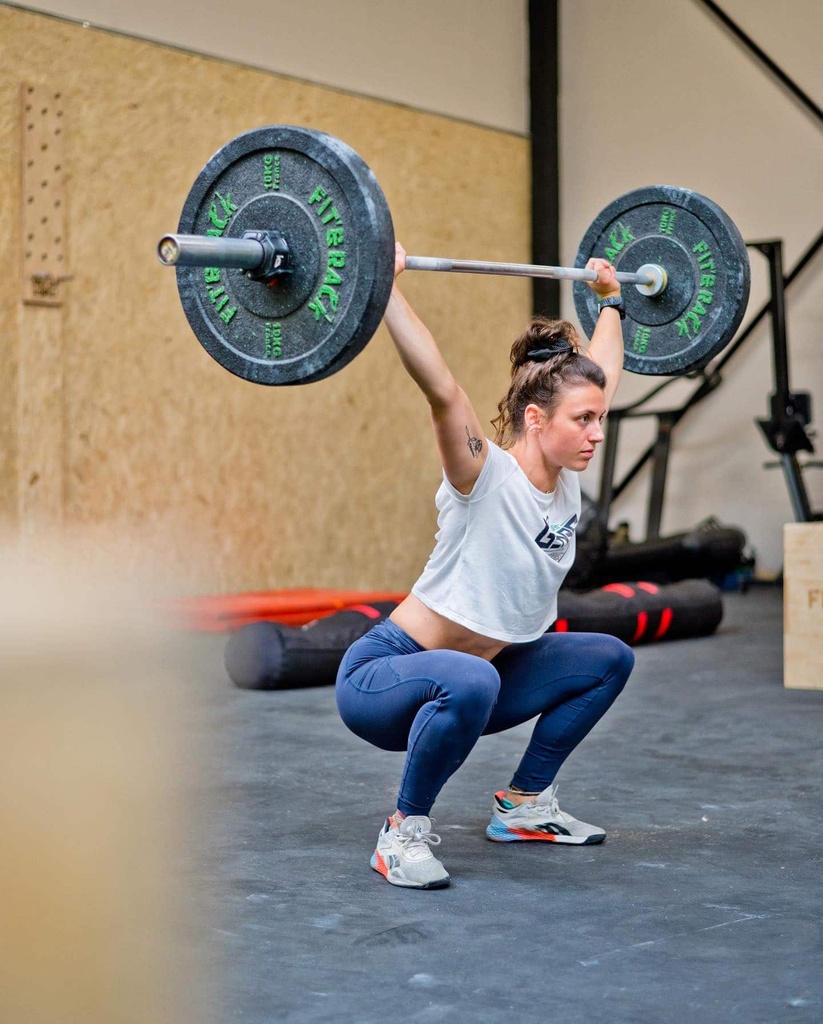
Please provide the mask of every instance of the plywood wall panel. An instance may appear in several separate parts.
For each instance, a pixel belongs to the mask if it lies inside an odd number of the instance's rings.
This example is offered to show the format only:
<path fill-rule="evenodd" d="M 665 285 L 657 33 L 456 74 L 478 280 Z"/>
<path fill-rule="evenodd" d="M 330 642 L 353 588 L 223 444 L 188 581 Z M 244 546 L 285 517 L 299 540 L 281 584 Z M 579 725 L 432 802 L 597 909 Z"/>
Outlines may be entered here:
<path fill-rule="evenodd" d="M 6 228 L 0 232 L 0 264 L 4 269 L 4 285 L 0 290 L 0 321 L 3 325 L 0 335 L 0 450 L 0 529 L 5 533 L 16 531 L 18 519 L 18 428 L 18 365 L 19 343 L 18 318 L 20 311 L 20 254 L 21 242 L 20 221 L 20 122 L 19 83 L 1 76 L 0 81 L 0 179 L 4 186 L 0 190 L 0 221 Z"/>
<path fill-rule="evenodd" d="M 21 5 L 130 35 L 357 94 L 391 100 L 462 120 L 525 134 L 528 128 L 527 65 L 527 1 L 515 0 L 415 0 L 414 4 L 354 2 L 340 3 L 335 0 L 243 0 L 241 6 L 229 0 L 199 0 L 195 3 L 142 0 L 138 6 L 125 0 L 54 0 Z"/>
<path fill-rule="evenodd" d="M 233 377 L 209 358 L 193 337 L 178 302 L 173 272 L 159 266 L 153 253 L 158 237 L 175 228 L 184 197 L 200 168 L 217 149 L 240 132 L 269 123 L 299 123 L 338 135 L 359 151 L 381 181 L 392 208 L 397 234 L 410 252 L 461 256 L 494 254 L 494 258 L 528 260 L 528 145 L 522 138 L 249 70 L 0 6 L 3 98 L 24 78 L 60 85 L 65 100 L 69 261 L 73 272 L 64 313 L 65 515 L 69 526 L 109 531 L 113 525 L 134 538 L 133 559 L 161 559 L 187 592 L 297 586 L 328 586 L 401 589 L 410 586 L 428 554 L 435 529 L 433 501 L 439 470 L 424 403 L 400 366 L 383 328 L 356 362 L 330 380 L 299 388 L 262 388 Z M 507 377 L 508 346 L 529 313 L 527 282 L 410 273 L 405 289 L 433 330 L 485 421 L 491 420 Z M 13 131 L 6 131 L 0 165 L 5 175 L 0 194 L 12 192 Z"/>

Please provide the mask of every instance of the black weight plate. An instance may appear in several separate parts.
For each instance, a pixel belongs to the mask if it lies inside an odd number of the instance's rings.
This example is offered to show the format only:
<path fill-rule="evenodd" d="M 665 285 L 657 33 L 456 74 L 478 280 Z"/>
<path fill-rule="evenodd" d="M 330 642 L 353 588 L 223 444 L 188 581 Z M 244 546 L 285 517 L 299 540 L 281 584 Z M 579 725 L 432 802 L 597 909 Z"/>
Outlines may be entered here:
<path fill-rule="evenodd" d="M 635 272 L 644 264 L 659 264 L 667 271 L 668 285 L 659 296 L 644 296 L 631 284 L 621 286 L 627 314 L 624 322 L 625 368 L 637 373 L 655 375 L 679 375 L 699 369 L 728 344 L 742 320 L 749 297 L 750 269 L 746 246 L 736 226 L 718 205 L 696 192 L 669 186 L 649 186 L 622 195 L 604 209 L 595 219 L 583 237 L 574 265 L 583 268 L 590 257 L 608 258 L 620 272 Z M 596 295 L 585 283 L 575 282 L 574 297 L 577 313 L 585 333 L 591 337 L 598 316 Z"/>
<path fill-rule="evenodd" d="M 372 172 L 352 149 L 332 136 L 300 126 L 267 126 L 239 135 L 214 155 L 199 174 L 185 202 L 178 227 L 179 233 L 239 238 L 248 230 L 278 230 L 287 239 L 291 272 L 268 283 L 250 280 L 243 270 L 177 266 L 178 287 L 184 311 L 197 338 L 212 357 L 237 376 L 264 385 L 292 385 L 318 381 L 340 370 L 363 349 L 380 323 L 393 282 L 394 236 L 388 205 Z"/>

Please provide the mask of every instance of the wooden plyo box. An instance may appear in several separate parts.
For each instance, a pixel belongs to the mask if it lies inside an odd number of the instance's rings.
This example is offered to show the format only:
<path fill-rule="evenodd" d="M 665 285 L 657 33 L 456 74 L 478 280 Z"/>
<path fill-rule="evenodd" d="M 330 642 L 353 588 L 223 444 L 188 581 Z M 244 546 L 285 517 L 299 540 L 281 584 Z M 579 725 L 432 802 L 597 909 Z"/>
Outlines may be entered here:
<path fill-rule="evenodd" d="M 791 688 L 823 690 L 823 521 L 814 523 L 786 524 L 784 528 L 784 687 Z"/>

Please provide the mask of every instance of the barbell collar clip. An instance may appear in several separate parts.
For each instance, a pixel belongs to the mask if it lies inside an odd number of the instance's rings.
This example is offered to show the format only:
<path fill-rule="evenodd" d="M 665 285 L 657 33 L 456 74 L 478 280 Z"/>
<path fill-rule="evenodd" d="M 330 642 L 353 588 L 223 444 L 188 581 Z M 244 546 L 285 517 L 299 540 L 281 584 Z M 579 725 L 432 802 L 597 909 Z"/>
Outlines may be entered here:
<path fill-rule="evenodd" d="M 278 230 L 250 230 L 243 233 L 243 239 L 252 240 L 260 243 L 263 248 L 263 261 L 257 268 L 245 270 L 247 277 L 252 280 L 266 282 L 270 282 L 277 278 L 291 273 L 289 265 L 289 248 L 285 238 Z"/>

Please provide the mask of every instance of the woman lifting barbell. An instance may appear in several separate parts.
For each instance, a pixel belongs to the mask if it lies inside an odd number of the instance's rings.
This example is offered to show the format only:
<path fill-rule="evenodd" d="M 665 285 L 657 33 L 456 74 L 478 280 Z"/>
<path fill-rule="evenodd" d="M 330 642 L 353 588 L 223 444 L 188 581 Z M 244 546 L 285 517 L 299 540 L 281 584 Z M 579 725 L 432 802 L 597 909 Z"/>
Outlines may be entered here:
<path fill-rule="evenodd" d="M 449 874 L 430 849 L 441 841 L 432 831 L 430 810 L 447 779 L 459 768 L 481 735 L 500 732 L 539 716 L 529 743 L 507 789 L 495 793 L 487 838 L 500 842 L 537 840 L 571 844 L 599 843 L 606 837 L 602 829 L 578 820 L 558 807 L 555 778 L 562 763 L 606 712 L 624 686 L 635 661 L 632 650 L 615 637 L 600 634 L 546 633 L 556 616 L 558 590 L 574 558 L 574 531 L 582 508 L 578 473 L 585 469 L 604 436 L 601 426 L 623 370 L 620 287 L 613 266 L 603 259 L 590 259 L 600 312 L 586 355 L 579 349 L 577 334 L 570 322 L 535 318 L 511 348 L 511 386 L 499 405 L 495 442 L 487 439 L 473 406 L 450 372 L 434 340 L 396 285 L 407 256 L 398 244 L 395 262 L 395 282 L 384 318 L 402 362 L 427 399 L 443 468 L 443 481 L 436 495 L 439 528 L 433 553 L 408 597 L 382 622 L 349 648 L 339 668 L 336 693 L 340 716 L 351 731 L 381 749 L 407 752 L 396 807 L 381 829 L 370 865 L 394 885 L 428 889 L 449 885 Z"/>

